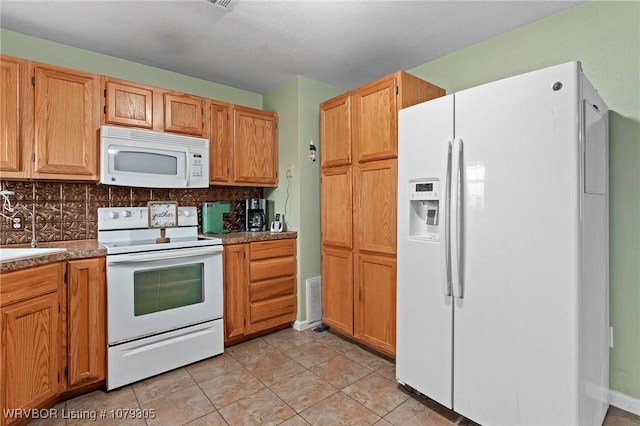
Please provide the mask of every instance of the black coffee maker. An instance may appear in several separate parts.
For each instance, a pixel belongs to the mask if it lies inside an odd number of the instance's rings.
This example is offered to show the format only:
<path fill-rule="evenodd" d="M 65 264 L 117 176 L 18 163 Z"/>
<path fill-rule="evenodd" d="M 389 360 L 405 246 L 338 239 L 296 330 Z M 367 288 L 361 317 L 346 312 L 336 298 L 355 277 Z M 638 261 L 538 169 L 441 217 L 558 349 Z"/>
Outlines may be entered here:
<path fill-rule="evenodd" d="M 246 230 L 251 232 L 258 231 L 266 231 L 267 204 L 265 199 L 252 198 L 246 200 Z"/>

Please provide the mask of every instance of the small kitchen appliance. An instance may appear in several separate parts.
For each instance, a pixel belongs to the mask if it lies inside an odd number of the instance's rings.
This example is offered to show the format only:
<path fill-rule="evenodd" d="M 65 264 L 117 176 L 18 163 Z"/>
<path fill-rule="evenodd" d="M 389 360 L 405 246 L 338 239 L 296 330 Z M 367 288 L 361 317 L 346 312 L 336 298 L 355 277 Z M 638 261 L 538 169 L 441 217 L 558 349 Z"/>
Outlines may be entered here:
<path fill-rule="evenodd" d="M 266 231 L 267 204 L 265 199 L 252 198 L 254 199 L 246 199 L 246 231 L 252 232 L 261 231 Z"/>
<path fill-rule="evenodd" d="M 100 184 L 152 188 L 205 188 L 209 186 L 209 139 L 145 130 L 103 125 L 100 130 Z"/>
<path fill-rule="evenodd" d="M 148 207 L 143 207 L 98 208 L 98 240 L 106 248 L 107 296 L 107 391 L 142 379 L 220 354 L 223 350 L 222 246 L 220 239 L 200 237 L 197 230 L 198 220 L 196 207 L 178 207 L 178 227 L 165 229 L 170 242 L 157 245 L 156 240 L 160 235 L 160 228 L 148 228 Z"/>
<path fill-rule="evenodd" d="M 216 202 L 204 202 L 202 205 L 202 231 L 204 234 L 213 233 L 225 233 L 231 231 L 225 228 L 224 221 L 224 215 L 231 212 L 231 203 L 228 201 L 218 201 Z"/>

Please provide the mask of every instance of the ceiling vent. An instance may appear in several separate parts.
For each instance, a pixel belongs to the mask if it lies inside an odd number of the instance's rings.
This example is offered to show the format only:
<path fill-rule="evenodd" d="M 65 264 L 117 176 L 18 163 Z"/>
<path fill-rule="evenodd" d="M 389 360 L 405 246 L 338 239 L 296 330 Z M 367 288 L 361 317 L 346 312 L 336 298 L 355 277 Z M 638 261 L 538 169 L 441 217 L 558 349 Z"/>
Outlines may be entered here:
<path fill-rule="evenodd" d="M 226 11 L 231 11 L 237 2 L 237 0 L 206 0 L 210 3 Z"/>

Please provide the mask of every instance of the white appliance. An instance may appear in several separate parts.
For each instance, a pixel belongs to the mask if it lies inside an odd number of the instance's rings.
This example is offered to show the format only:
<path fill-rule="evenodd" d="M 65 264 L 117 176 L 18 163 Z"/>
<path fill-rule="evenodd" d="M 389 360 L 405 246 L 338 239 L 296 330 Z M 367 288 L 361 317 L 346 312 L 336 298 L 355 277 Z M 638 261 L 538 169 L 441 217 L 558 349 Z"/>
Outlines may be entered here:
<path fill-rule="evenodd" d="M 170 238 L 169 243 L 155 243 L 161 230 L 148 228 L 148 212 L 146 207 L 98 208 L 98 239 L 107 249 L 107 391 L 223 352 L 223 332 L 222 247 L 220 239 L 199 237 L 197 231 L 197 207 L 179 207 L 178 218 L 179 228 L 166 228 L 166 236 Z"/>
<path fill-rule="evenodd" d="M 209 139 L 138 129 L 103 125 L 100 132 L 100 183 L 111 185 L 154 188 L 206 188 L 209 184 Z"/>
<path fill-rule="evenodd" d="M 577 61 L 478 86 L 399 111 L 397 294 L 397 380 L 482 425 L 601 425 L 608 406 L 608 108 L 584 75 Z"/>

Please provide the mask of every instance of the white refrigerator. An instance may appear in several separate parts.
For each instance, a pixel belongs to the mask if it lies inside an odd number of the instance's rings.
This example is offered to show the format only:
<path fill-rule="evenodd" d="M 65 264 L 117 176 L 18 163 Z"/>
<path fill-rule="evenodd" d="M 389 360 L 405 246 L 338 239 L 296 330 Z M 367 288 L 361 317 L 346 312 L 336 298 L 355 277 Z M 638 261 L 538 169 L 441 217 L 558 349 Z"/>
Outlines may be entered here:
<path fill-rule="evenodd" d="M 400 110 L 399 114 L 396 380 L 472 420 L 485 425 L 601 425 L 608 406 L 609 331 L 608 316 L 608 107 L 582 73 L 580 62 L 571 62 L 493 82 Z"/>

